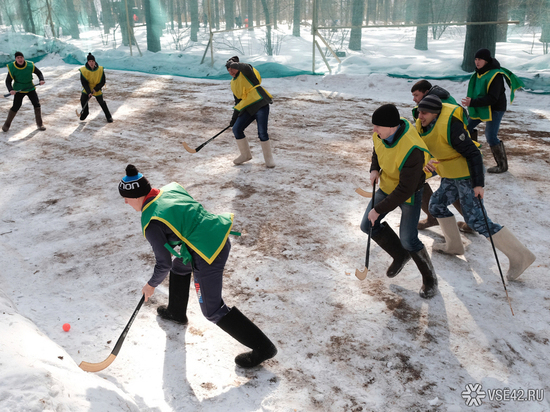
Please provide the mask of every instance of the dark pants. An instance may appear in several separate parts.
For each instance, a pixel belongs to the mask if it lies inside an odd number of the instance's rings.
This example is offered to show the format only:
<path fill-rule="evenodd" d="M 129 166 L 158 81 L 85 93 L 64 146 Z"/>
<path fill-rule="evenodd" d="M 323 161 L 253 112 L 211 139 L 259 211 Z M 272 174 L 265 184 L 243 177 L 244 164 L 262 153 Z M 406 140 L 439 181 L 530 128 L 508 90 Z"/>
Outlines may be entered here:
<path fill-rule="evenodd" d="M 202 313 L 211 322 L 216 323 L 230 311 L 222 299 L 223 278 L 223 272 L 231 247 L 229 239 L 227 239 L 226 243 L 214 261 L 210 265 L 194 251 L 189 248 L 188 249 L 192 256 L 193 264 L 184 265 L 179 258 L 173 260 L 172 272 L 178 275 L 186 275 L 190 276 L 191 270 L 193 273 L 195 287 Z"/>
<path fill-rule="evenodd" d="M 269 105 L 267 105 L 259 109 L 257 113 L 253 115 L 251 115 L 245 111 L 238 117 L 235 123 L 232 128 L 234 135 L 237 140 L 245 138 L 244 131 L 255 119 L 257 123 L 258 134 L 260 141 L 265 141 L 269 140 L 268 131 Z"/>
<path fill-rule="evenodd" d="M 41 106 L 40 105 L 38 96 L 35 90 L 34 90 L 27 93 L 19 92 L 14 95 L 14 101 L 11 109 L 13 112 L 17 112 L 20 108 L 22 106 L 22 102 L 25 96 L 29 96 L 28 97 L 35 108 L 40 108 Z"/>
<path fill-rule="evenodd" d="M 83 108 L 82 113 L 80 117 L 80 120 L 85 120 L 86 118 L 89 114 L 89 101 L 87 105 L 86 103 L 88 100 L 88 95 L 82 92 L 81 97 L 81 105 Z M 94 96 L 98 102 L 102 109 L 107 119 L 111 119 L 111 115 L 107 106 L 107 105 L 103 99 L 103 95 L 97 95 L 99 96 Z"/>

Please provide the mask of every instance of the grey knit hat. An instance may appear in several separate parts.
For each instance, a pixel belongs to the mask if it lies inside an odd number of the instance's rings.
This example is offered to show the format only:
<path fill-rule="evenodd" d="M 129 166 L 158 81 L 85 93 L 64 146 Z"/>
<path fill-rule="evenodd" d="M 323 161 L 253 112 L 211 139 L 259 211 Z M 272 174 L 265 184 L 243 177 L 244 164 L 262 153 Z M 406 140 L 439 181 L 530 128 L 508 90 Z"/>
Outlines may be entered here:
<path fill-rule="evenodd" d="M 431 113 L 435 113 L 437 114 L 441 112 L 442 108 L 442 103 L 439 97 L 433 94 L 429 94 L 424 97 L 418 104 L 418 110 Z"/>

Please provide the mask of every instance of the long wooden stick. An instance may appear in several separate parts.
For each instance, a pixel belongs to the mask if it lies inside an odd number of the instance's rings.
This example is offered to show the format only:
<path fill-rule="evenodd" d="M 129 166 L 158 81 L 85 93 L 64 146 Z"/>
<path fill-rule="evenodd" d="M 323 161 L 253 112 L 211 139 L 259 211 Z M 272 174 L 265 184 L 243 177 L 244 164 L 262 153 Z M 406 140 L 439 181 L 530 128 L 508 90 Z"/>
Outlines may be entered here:
<path fill-rule="evenodd" d="M 490 240 L 496 260 L 497 264 L 500 274 L 501 278 L 510 308 L 513 316 L 515 316 L 512 307 L 508 293 L 501 268 L 498 257 L 490 230 L 486 213 L 480 197 L 477 197 L 480 207 L 482 210 Z"/>
<path fill-rule="evenodd" d="M 366 252 L 365 267 L 363 270 L 356 269 L 355 275 L 359 280 L 363 280 L 367 277 L 369 263 L 370 253 L 370 248 L 372 233 L 372 226 L 373 226 L 371 222 L 369 222 L 369 228 L 367 248 Z M 357 189 L 355 191 L 363 196 L 368 197 L 374 196 L 376 189 L 376 180 L 373 183 L 372 193 L 365 192 L 361 189 Z M 358 191 L 360 191 L 371 196 L 366 196 Z M 374 197 L 372 203 L 374 208 Z"/>
<path fill-rule="evenodd" d="M 187 143 L 183 142 L 183 145 L 186 150 L 190 153 L 195 153 L 201 150 L 204 146 L 231 127 L 232 126 L 228 126 L 214 136 L 199 146 L 195 149 L 192 149 Z"/>
<path fill-rule="evenodd" d="M 145 296 L 143 295 L 137 306 L 133 314 L 114 347 L 110 355 L 104 361 L 97 363 L 91 363 L 82 361 L 79 366 L 82 370 L 89 372 L 97 372 L 102 370 L 108 367 L 115 359 L 118 354 L 128 332 L 141 307 L 144 302 Z"/>

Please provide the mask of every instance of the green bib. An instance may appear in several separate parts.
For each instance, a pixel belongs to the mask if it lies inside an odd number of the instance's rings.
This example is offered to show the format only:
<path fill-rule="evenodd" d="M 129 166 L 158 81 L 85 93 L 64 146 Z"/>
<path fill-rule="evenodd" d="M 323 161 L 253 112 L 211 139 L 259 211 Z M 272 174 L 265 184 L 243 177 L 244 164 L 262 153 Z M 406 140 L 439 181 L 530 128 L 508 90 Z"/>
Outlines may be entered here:
<path fill-rule="evenodd" d="M 524 83 L 515 75 L 509 70 L 501 67 L 500 69 L 496 69 L 490 70 L 481 75 L 475 73 L 471 76 L 468 88 L 467 97 L 474 99 L 487 95 L 489 89 L 492 82 L 497 74 L 502 74 L 507 83 L 510 88 L 510 103 L 513 102 L 515 95 L 515 91 L 524 86 Z M 482 121 L 492 121 L 492 111 L 490 106 L 484 106 L 482 107 L 469 107 L 468 111 L 471 119 L 478 119 Z"/>
<path fill-rule="evenodd" d="M 23 68 L 16 67 L 15 62 L 13 62 L 7 65 L 10 75 L 14 81 L 13 86 L 13 90 L 23 92 L 29 92 L 35 90 L 35 87 L 33 83 L 33 79 L 34 63 L 25 60 L 25 64 Z"/>
<path fill-rule="evenodd" d="M 159 194 L 142 210 L 141 223 L 144 236 L 146 228 L 152 220 L 158 220 L 167 225 L 180 240 L 173 244 L 165 245 L 170 252 L 183 259 L 184 263 L 191 261 L 191 257 L 183 243 L 197 253 L 210 265 L 224 247 L 233 224 L 233 214 L 227 213 L 217 215 L 207 212 L 202 205 L 193 199 L 183 187 L 177 183 L 173 182 L 161 188 Z M 182 245 L 179 255 L 171 248 L 178 245 Z"/>

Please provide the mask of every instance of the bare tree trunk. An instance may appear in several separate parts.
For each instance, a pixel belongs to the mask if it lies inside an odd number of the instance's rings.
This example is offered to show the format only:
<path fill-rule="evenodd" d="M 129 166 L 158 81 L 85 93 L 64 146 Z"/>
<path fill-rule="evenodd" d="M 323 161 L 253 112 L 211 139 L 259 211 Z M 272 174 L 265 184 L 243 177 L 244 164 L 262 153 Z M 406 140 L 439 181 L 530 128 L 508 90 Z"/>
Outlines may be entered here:
<path fill-rule="evenodd" d="M 302 0 L 294 0 L 294 4 L 293 25 L 293 36 L 298 37 L 300 37 L 300 33 L 301 11 L 301 4 Z"/>
<path fill-rule="evenodd" d="M 160 37 L 162 32 L 162 23 L 160 20 L 159 12 L 160 10 L 160 5 L 157 1 L 153 0 L 143 0 L 143 4 L 145 16 L 147 35 L 147 50 L 153 52 L 157 52 L 161 51 Z"/>
<path fill-rule="evenodd" d="M 226 29 L 230 29 L 234 28 L 235 19 L 234 12 L 234 0 L 224 0 L 225 15 Z"/>
<path fill-rule="evenodd" d="M 508 21 L 508 13 L 510 5 L 510 0 L 500 0 L 499 2 L 498 17 L 498 21 Z M 497 26 L 497 42 L 507 42 L 507 38 L 508 24 L 501 24 Z"/>
<path fill-rule="evenodd" d="M 92 0 L 89 4 L 90 6 L 89 11 L 88 9 L 89 21 L 93 27 L 99 27 L 98 14 L 95 5 L 94 1 Z"/>
<path fill-rule="evenodd" d="M 267 0 L 261 0 L 265 16 L 265 22 L 267 26 L 266 35 L 266 51 L 269 56 L 273 56 L 273 51 L 272 47 L 271 36 L 272 29 L 270 25 L 270 19 L 269 10 L 267 2 Z"/>
<path fill-rule="evenodd" d="M 190 0 L 189 5 L 190 10 L 191 26 L 190 40 L 195 42 L 199 41 L 197 35 L 200 28 L 199 13 L 198 0 Z"/>
<path fill-rule="evenodd" d="M 73 0 L 66 0 L 67 13 L 68 25 L 69 33 L 73 39 L 79 39 L 78 16 L 74 4 Z"/>
<path fill-rule="evenodd" d="M 350 33 L 349 50 L 361 51 L 361 43 L 362 31 L 361 27 L 363 22 L 364 4 L 364 0 L 352 0 L 352 28 Z"/>
<path fill-rule="evenodd" d="M 273 0 L 273 19 L 274 29 L 278 29 L 277 25 L 279 10 L 279 0 Z"/>
<path fill-rule="evenodd" d="M 248 25 L 248 29 L 249 31 L 253 31 L 254 21 L 254 0 L 247 0 L 247 12 L 248 16 L 247 17 Z"/>
<path fill-rule="evenodd" d="M 467 72 L 471 72 L 475 70 L 474 58 L 475 52 L 481 48 L 489 49 L 493 57 L 496 49 L 496 24 L 489 24 L 487 25 L 468 25 L 467 28 L 463 56 L 462 69 Z M 498 0 L 477 0 L 470 1 L 468 11 L 468 22 L 473 22 L 496 21 L 498 14 Z"/>
<path fill-rule="evenodd" d="M 431 0 L 417 0 L 417 10 L 416 23 L 418 24 L 429 23 L 429 12 L 431 8 Z M 428 50 L 428 32 L 429 26 L 426 25 L 422 26 L 416 26 L 416 33 L 415 44 L 414 48 L 418 50 Z"/>
<path fill-rule="evenodd" d="M 102 21 L 104 29 L 104 34 L 108 34 L 111 28 L 115 27 L 115 21 L 113 17 L 112 8 L 110 0 L 102 0 L 100 1 L 102 12 Z"/>

